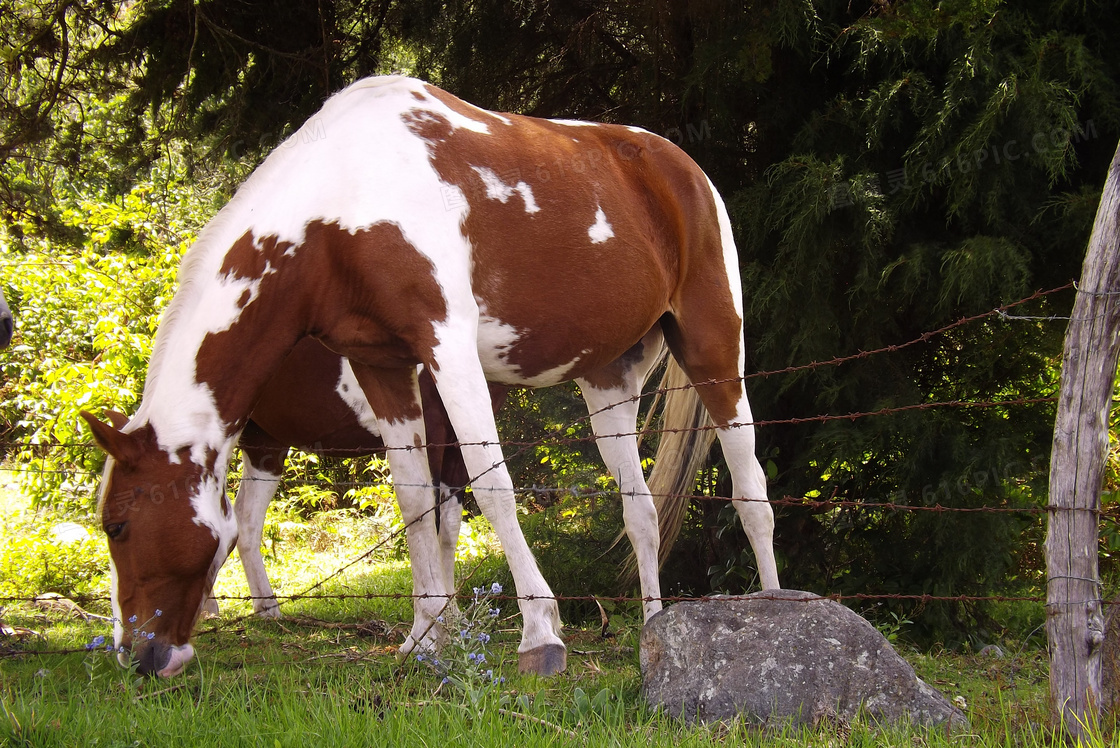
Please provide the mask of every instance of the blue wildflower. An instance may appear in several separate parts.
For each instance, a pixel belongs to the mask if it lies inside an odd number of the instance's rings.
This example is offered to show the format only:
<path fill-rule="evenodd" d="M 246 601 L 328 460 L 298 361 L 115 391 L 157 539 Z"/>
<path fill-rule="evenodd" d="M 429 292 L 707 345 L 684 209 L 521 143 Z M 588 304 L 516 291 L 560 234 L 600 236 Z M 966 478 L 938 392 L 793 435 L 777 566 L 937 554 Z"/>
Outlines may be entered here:
<path fill-rule="evenodd" d="M 148 632 L 146 636 L 147 639 L 150 640 L 154 639 L 155 635 L 154 632 Z"/>
<path fill-rule="evenodd" d="M 89 651 L 99 647 L 105 643 L 105 637 L 102 635 L 98 635 L 88 643 L 85 647 L 86 650 Z"/>
<path fill-rule="evenodd" d="M 423 662 L 425 659 L 425 655 L 421 653 L 416 655 L 416 660 L 419 662 Z"/>
<path fill-rule="evenodd" d="M 501 594 L 503 589 L 500 583 L 494 582 L 491 587 L 490 593 L 496 595 Z"/>
<path fill-rule="evenodd" d="M 445 621 L 444 616 L 440 615 L 441 616 L 437 616 L 436 621 L 441 624 L 445 623 Z"/>
<path fill-rule="evenodd" d="M 478 641 L 484 644 L 489 643 L 491 636 L 484 632 L 480 632 L 477 637 Z"/>
<path fill-rule="evenodd" d="M 135 623 L 137 620 L 137 615 L 133 614 L 128 620 L 129 623 Z"/>
<path fill-rule="evenodd" d="M 161 609 L 156 609 L 155 612 L 155 616 L 158 617 L 162 616 L 163 613 Z"/>
<path fill-rule="evenodd" d="M 490 608 L 489 613 L 490 617 L 497 618 L 500 614 L 500 609 L 496 608 Z"/>

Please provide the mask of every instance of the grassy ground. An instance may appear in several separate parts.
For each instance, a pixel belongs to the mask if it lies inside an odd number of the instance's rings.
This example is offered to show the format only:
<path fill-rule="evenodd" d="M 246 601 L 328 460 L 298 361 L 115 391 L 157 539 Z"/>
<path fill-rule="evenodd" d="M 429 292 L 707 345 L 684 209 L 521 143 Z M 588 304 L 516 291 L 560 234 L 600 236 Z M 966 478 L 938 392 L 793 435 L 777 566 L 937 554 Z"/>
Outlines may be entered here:
<path fill-rule="evenodd" d="M 504 601 L 487 657 L 497 682 L 478 678 L 456 685 L 413 658 L 400 662 L 394 655 L 412 616 L 410 593 L 408 566 L 387 547 L 325 584 L 317 593 L 351 595 L 346 599 L 307 599 L 286 604 L 282 621 L 253 619 L 245 601 L 225 600 L 220 618 L 201 622 L 195 642 L 200 655 L 184 675 L 172 681 L 135 679 L 102 651 L 82 652 L 83 644 L 110 632 L 106 622 L 28 603 L 8 603 L 0 616 L 15 633 L 0 644 L 0 694 L 0 745 L 91 745 L 320 746 L 367 745 L 750 745 L 783 746 L 939 745 L 1030 746 L 1046 744 L 1046 656 L 1039 650 L 1006 643 L 1004 658 L 900 649 L 921 676 L 966 709 L 972 732 L 954 736 L 831 722 L 800 731 L 763 730 L 740 721 L 691 727 L 650 710 L 642 701 L 636 645 L 641 619 L 624 615 L 613 617 L 611 635 L 605 639 L 598 629 L 566 628 L 570 656 L 567 673 L 546 679 L 516 674 L 518 620 L 512 602 Z M 340 512 L 308 522 L 280 514 L 271 517 L 268 532 L 276 545 L 269 570 L 281 594 L 300 593 L 384 536 L 388 520 Z M 0 544 L 34 525 L 57 520 L 32 513 L 9 495 L 0 504 Z M 479 586 L 502 574 L 502 561 L 480 539 L 460 570 Z M 216 594 L 234 597 L 247 593 L 238 563 L 232 558 L 219 579 Z M 107 602 L 89 601 L 84 609 L 107 616 Z"/>

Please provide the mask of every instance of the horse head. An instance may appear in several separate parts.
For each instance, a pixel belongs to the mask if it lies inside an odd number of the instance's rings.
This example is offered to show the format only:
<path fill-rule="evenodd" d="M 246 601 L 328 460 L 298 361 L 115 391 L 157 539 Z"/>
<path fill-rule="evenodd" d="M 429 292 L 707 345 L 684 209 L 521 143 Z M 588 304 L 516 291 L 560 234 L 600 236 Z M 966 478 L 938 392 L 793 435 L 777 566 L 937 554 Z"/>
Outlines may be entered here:
<path fill-rule="evenodd" d="M 221 484 L 213 475 L 214 454 L 199 461 L 188 449 L 169 451 L 160 445 L 158 436 L 151 424 L 129 424 L 123 415 L 110 412 L 110 425 L 83 411 L 97 443 L 109 454 L 101 489 L 98 514 L 108 541 L 111 559 L 111 597 L 115 616 L 114 639 L 122 665 L 135 658 L 140 674 L 177 675 L 195 654 L 189 637 L 217 573 L 235 543 L 237 535 L 236 521 Z"/>

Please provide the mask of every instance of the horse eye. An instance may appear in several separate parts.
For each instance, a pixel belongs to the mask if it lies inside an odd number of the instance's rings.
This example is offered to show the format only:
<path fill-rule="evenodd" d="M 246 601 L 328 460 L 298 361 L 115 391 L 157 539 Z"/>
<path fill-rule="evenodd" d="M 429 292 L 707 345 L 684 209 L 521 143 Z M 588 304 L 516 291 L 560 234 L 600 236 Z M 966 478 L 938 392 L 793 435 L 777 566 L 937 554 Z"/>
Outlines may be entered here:
<path fill-rule="evenodd" d="M 126 523 L 117 523 L 104 526 L 104 530 L 110 540 L 116 539 L 120 535 L 124 528 Z"/>

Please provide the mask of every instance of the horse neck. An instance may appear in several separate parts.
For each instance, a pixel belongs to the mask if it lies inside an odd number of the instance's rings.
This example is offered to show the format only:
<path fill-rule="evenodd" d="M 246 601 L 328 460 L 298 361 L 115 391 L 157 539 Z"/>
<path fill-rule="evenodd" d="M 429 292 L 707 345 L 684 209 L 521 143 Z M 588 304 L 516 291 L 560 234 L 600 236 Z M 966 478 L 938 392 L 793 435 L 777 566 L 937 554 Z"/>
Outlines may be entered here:
<path fill-rule="evenodd" d="M 239 433 L 247 421 L 253 405 L 268 380 L 303 333 L 297 323 L 291 297 L 282 292 L 262 294 L 258 280 L 222 276 L 220 257 L 185 260 L 180 291 L 172 302 L 158 331 L 141 407 L 134 420 L 135 424 L 151 423 L 162 446 L 172 454 L 189 447 L 193 461 L 199 464 L 213 463 L 217 471 L 223 472 Z"/>

